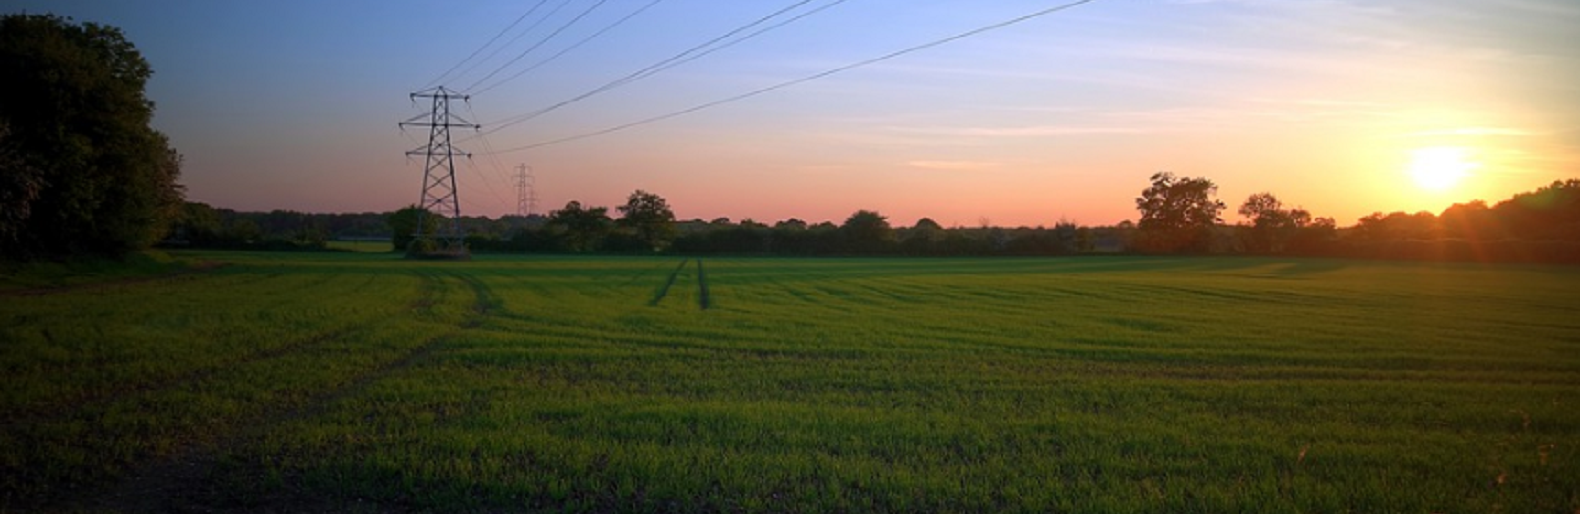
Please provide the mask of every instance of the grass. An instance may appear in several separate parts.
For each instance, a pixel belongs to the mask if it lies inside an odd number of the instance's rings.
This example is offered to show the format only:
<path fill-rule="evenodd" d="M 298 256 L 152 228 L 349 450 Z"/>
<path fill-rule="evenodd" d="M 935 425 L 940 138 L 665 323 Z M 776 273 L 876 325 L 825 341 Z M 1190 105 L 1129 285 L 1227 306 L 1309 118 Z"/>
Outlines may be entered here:
<path fill-rule="evenodd" d="M 104 282 L 136 280 L 186 271 L 199 264 L 184 262 L 160 251 L 147 251 L 133 254 L 122 260 L 93 258 L 58 262 L 49 261 L 23 264 L 0 262 L 0 292 L 33 291 L 45 289 L 54 289 L 99 284 Z"/>
<path fill-rule="evenodd" d="M 0 509 L 562 511 L 1562 512 L 1580 510 L 1580 317 L 1577 268 L 1228 258 L 912 259 L 716 259 L 481 256 L 466 263 L 408 262 L 389 255 L 182 253 L 182 258 L 233 263 L 204 274 L 5 300 L 0 310 L 1 415 Z"/>

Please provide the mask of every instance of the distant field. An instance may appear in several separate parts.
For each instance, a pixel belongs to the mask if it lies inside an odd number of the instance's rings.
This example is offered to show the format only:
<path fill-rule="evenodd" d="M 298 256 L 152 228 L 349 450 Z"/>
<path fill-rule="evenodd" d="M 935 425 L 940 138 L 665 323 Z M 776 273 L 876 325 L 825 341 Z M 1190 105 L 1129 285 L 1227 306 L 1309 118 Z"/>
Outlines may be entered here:
<path fill-rule="evenodd" d="M 407 262 L 386 254 L 190 253 L 176 257 L 231 265 L 157 280 L 0 297 L 0 509 L 368 511 L 603 511 L 1544 512 L 1580 512 L 1580 268 L 1227 258 L 900 259 L 754 259 L 483 257 L 471 262 Z"/>
<path fill-rule="evenodd" d="M 348 241 L 336 240 L 326 242 L 326 247 L 330 249 L 346 251 L 367 252 L 392 252 L 391 242 L 387 240 L 352 240 Z"/>

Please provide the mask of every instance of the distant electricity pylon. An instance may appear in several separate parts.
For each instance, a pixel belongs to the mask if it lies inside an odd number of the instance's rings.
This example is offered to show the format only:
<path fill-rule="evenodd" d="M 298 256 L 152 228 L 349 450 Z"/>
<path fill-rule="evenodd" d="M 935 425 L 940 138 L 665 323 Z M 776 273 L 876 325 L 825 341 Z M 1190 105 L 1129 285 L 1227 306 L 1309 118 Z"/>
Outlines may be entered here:
<path fill-rule="evenodd" d="M 535 177 L 530 167 L 520 163 L 517 167 L 516 181 L 518 202 L 516 212 L 518 216 L 527 217 L 535 213 L 537 199 L 535 188 Z"/>
<path fill-rule="evenodd" d="M 419 115 L 399 124 L 403 128 L 407 126 L 430 127 L 430 135 L 427 145 L 407 152 L 408 156 L 423 155 L 426 160 L 417 224 L 413 236 L 420 253 L 465 254 L 464 234 L 461 230 L 459 204 L 455 175 L 454 156 L 459 155 L 470 157 L 469 153 L 460 151 L 452 146 L 450 132 L 451 127 L 463 127 L 477 129 L 481 127 L 450 112 L 450 102 L 454 99 L 465 101 L 470 97 L 439 86 L 435 88 L 414 92 L 410 96 L 414 102 L 419 98 L 431 99 L 431 112 Z M 429 213 L 450 216 L 447 225 L 431 227 L 424 217 Z"/>

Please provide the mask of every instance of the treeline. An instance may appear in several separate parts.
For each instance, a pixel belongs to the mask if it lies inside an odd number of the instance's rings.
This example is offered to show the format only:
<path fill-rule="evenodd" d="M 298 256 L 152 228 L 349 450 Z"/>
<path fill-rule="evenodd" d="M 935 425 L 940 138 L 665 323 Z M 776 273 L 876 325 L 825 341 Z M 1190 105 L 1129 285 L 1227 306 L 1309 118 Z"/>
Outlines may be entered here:
<path fill-rule="evenodd" d="M 892 227 L 885 215 L 861 209 L 839 224 L 788 219 L 770 225 L 750 220 L 675 221 L 664 200 L 639 190 L 614 220 L 605 208 L 571 203 L 537 223 L 522 224 L 503 238 L 496 232 L 467 239 L 475 251 L 651 253 L 811 256 L 848 255 L 960 256 L 1046 256 L 1094 253 L 1291 255 L 1380 259 L 1446 260 L 1512 262 L 1580 262 L 1580 178 L 1561 181 L 1490 205 L 1480 200 L 1455 205 L 1436 215 L 1429 212 L 1374 214 L 1359 219 L 1354 226 L 1340 228 L 1333 218 L 1315 216 L 1301 207 L 1287 207 L 1275 195 L 1266 192 L 1250 195 L 1236 211 L 1246 220 L 1229 226 L 1220 217 L 1226 205 L 1215 198 L 1217 187 L 1211 180 L 1157 173 L 1135 202 L 1142 221 L 1090 227 L 1061 219 L 1051 227 L 944 227 L 925 217 L 906 227 Z"/>
<path fill-rule="evenodd" d="M 332 240 L 381 241 L 393 239 L 392 222 L 397 213 L 307 213 L 290 210 L 274 210 L 266 212 L 249 212 L 213 207 L 201 202 L 186 202 L 161 245 L 168 247 L 184 247 L 220 249 L 297 250 L 324 250 Z M 480 241 L 496 241 L 511 234 L 515 228 L 543 222 L 541 215 L 530 218 L 509 216 L 499 219 L 476 217 L 462 217 L 461 224 L 467 232 Z"/>
<path fill-rule="evenodd" d="M 545 216 L 461 219 L 468 247 L 475 252 L 492 252 L 819 256 L 1053 256 L 1095 253 L 1288 255 L 1362 258 L 1544 262 L 1580 262 L 1580 179 L 1563 180 L 1491 205 L 1479 200 L 1455 205 L 1440 213 L 1374 213 L 1343 229 L 1331 218 L 1317 217 L 1298 207 L 1287 207 L 1271 193 L 1252 194 L 1237 209 L 1245 221 L 1232 225 L 1222 223 L 1223 203 L 1214 198 L 1216 187 L 1210 180 L 1159 173 L 1136 201 L 1141 223 L 1124 222 L 1111 226 L 1081 226 L 1067 220 L 1036 227 L 945 227 L 926 217 L 898 228 L 877 211 L 859 210 L 840 223 L 788 219 L 772 223 L 726 219 L 677 221 L 667 202 L 656 194 L 636 190 L 624 205 L 613 208 L 588 206 L 575 201 Z M 183 246 L 240 249 L 325 249 L 329 240 L 390 240 L 391 250 L 404 250 L 417 232 L 418 218 L 434 226 L 447 220 L 411 207 L 392 213 L 314 214 L 278 210 L 265 213 L 240 212 L 187 202 L 168 242 Z"/>
<path fill-rule="evenodd" d="M 507 238 L 467 237 L 473 251 L 531 252 L 672 253 L 691 255 L 782 256 L 1038 256 L 1067 255 L 1097 251 L 1122 251 L 1127 229 L 1120 227 L 1079 227 L 1066 221 L 1051 227 L 965 227 L 945 228 L 925 217 L 909 227 L 894 228 L 880 213 L 862 210 L 840 223 L 822 222 L 813 224 L 797 219 L 783 220 L 771 225 L 747 219 L 736 222 L 728 219 L 679 221 L 674 224 L 674 237 L 654 247 L 652 243 L 621 227 L 618 219 L 609 218 L 601 222 L 608 230 L 580 231 L 550 215 L 541 225 L 521 227 Z"/>
<path fill-rule="evenodd" d="M 1580 179 L 1569 179 L 1511 197 L 1491 206 L 1480 200 L 1456 204 L 1435 216 L 1428 212 L 1383 214 L 1379 212 L 1362 218 L 1347 232 L 1345 240 L 1330 251 L 1332 255 L 1364 258 L 1552 262 L 1580 262 Z"/>
<path fill-rule="evenodd" d="M 1361 218 L 1351 227 L 1339 229 L 1332 218 L 1319 218 L 1300 208 L 1287 208 L 1271 193 L 1252 194 L 1237 210 L 1247 221 L 1231 226 L 1223 225 L 1218 215 L 1225 206 L 1212 197 L 1217 188 L 1210 180 L 1160 173 L 1153 176 L 1153 182 L 1135 202 L 1143 217 L 1127 248 L 1140 253 L 1236 253 L 1342 257 L 1376 259 L 1443 260 L 1502 262 L 1580 262 L 1580 179 L 1570 179 L 1516 195 L 1491 206 L 1480 200 L 1456 204 L 1435 215 L 1431 212 L 1374 214 Z"/>

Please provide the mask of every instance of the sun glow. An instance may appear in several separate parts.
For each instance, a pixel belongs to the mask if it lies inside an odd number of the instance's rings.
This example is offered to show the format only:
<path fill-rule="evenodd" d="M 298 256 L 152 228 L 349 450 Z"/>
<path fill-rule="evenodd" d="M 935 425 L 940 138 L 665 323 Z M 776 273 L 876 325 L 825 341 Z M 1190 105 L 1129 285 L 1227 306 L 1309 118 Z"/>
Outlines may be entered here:
<path fill-rule="evenodd" d="M 1442 147 L 1428 147 L 1415 150 L 1408 171 L 1410 175 L 1419 187 L 1433 191 L 1443 191 L 1455 186 L 1474 169 L 1478 168 L 1479 164 L 1471 161 L 1466 148 L 1446 146 Z"/>

